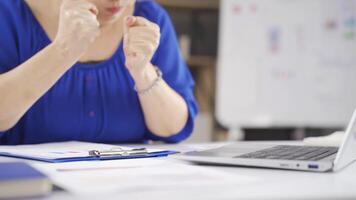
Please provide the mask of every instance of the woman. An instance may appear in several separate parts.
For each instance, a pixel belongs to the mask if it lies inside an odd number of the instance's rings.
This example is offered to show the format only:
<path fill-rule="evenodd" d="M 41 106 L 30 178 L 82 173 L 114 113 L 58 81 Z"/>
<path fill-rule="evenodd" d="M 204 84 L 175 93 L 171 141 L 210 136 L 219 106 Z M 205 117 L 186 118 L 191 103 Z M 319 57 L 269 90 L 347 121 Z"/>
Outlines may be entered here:
<path fill-rule="evenodd" d="M 27 0 L 5 0 L 0 2 L 0 144 L 26 144 L 74 140 L 110 143 L 124 143 L 141 142 L 149 140 L 159 140 L 167 142 L 178 142 L 188 137 L 192 131 L 197 110 L 195 99 L 192 92 L 193 80 L 179 53 L 173 27 L 165 11 L 153 1 L 117 0 L 53 0 L 49 1 Z"/>

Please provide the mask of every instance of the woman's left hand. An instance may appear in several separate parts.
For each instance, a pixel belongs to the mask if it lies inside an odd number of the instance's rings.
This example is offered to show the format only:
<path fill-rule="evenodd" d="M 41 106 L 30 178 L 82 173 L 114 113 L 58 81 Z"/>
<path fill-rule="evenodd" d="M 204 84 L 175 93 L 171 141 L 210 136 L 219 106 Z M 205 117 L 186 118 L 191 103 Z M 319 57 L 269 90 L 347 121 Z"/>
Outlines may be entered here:
<path fill-rule="evenodd" d="M 159 45 L 160 39 L 160 29 L 158 25 L 149 21 L 142 17 L 138 17 L 130 16 L 125 19 L 124 42 L 124 53 L 126 58 L 126 62 L 125 64 L 132 76 L 139 76 L 145 73 L 146 70 L 150 67 L 152 67 L 151 60 Z"/>

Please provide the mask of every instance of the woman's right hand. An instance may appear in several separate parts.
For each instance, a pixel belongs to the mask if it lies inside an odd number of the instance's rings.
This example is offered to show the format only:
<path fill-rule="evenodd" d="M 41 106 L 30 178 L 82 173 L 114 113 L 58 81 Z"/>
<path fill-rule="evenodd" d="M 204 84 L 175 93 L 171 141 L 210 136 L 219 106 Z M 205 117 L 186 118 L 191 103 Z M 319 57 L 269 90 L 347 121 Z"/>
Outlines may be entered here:
<path fill-rule="evenodd" d="M 57 34 L 54 40 L 54 43 L 59 45 L 60 49 L 67 55 L 79 60 L 79 59 L 85 52 L 92 42 L 93 43 L 100 33 L 99 25 L 100 25 L 97 19 L 98 11 L 95 5 L 85 0 L 63 0 L 60 10 L 59 25 Z"/>

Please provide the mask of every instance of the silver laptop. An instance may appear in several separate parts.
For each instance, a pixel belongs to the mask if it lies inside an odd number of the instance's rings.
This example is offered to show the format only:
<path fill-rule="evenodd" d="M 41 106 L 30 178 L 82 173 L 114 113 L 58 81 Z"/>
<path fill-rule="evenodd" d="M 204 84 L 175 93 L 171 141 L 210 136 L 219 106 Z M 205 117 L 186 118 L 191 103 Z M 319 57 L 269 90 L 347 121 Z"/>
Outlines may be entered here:
<path fill-rule="evenodd" d="M 240 143 L 228 145 L 215 149 L 200 151 L 190 152 L 174 156 L 174 157 L 185 160 L 205 164 L 234 165 L 240 166 L 259 167 L 309 171 L 314 171 L 323 172 L 340 170 L 352 162 L 356 159 L 356 109 L 347 127 L 343 141 L 339 148 L 335 147 L 284 145 L 271 145 L 265 144 L 252 145 L 248 143 Z"/>

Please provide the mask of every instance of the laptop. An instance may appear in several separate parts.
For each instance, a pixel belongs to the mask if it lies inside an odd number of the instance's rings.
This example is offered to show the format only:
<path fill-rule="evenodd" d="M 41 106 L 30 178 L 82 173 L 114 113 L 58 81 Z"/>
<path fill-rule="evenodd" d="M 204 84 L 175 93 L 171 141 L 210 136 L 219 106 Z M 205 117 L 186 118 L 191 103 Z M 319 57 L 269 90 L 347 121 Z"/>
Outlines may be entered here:
<path fill-rule="evenodd" d="M 340 147 L 316 146 L 290 145 L 279 145 L 263 144 L 251 145 L 251 143 L 244 143 L 244 142 L 223 146 L 219 148 L 207 150 L 190 152 L 185 153 L 174 156 L 176 158 L 197 163 L 204 164 L 233 165 L 239 166 L 284 169 L 320 172 L 337 171 L 345 167 L 351 163 L 356 159 L 356 110 L 355 110 L 347 127 L 343 141 Z"/>

